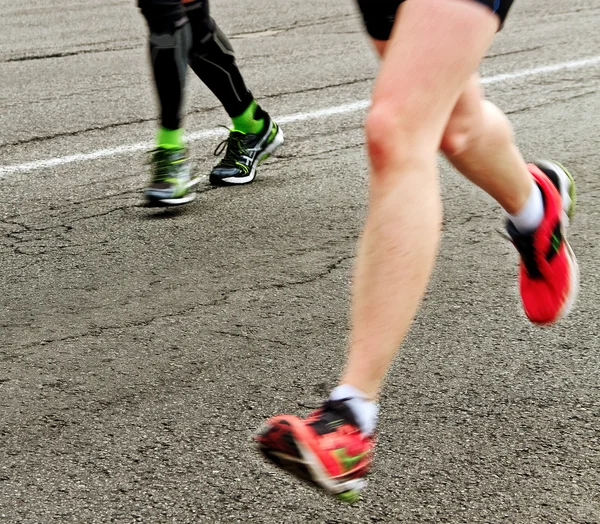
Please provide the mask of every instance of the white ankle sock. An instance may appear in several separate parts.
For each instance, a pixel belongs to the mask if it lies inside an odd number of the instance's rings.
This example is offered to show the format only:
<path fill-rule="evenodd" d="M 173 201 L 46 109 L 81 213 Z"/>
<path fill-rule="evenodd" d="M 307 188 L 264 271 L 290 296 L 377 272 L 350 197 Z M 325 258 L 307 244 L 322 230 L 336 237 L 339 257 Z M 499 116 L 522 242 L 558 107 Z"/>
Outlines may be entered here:
<path fill-rule="evenodd" d="M 531 233 L 537 229 L 543 220 L 544 214 L 544 208 L 542 195 L 540 189 L 536 183 L 532 181 L 532 190 L 523 208 L 517 214 L 508 214 L 508 217 L 511 222 L 520 233 L 525 234 Z"/>
<path fill-rule="evenodd" d="M 346 405 L 350 408 L 362 432 L 367 435 L 371 435 L 375 429 L 379 408 L 375 402 L 368 399 L 366 394 L 360 390 L 350 385 L 345 384 L 337 387 L 330 393 L 330 400 L 344 400 Z"/>

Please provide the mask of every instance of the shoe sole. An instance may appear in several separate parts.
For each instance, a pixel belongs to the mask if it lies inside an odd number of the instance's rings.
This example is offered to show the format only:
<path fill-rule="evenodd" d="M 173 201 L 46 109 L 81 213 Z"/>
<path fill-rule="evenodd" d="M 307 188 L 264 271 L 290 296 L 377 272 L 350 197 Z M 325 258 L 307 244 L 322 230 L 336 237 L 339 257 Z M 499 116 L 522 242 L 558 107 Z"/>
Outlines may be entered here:
<path fill-rule="evenodd" d="M 279 127 L 277 132 L 271 143 L 264 150 L 255 160 L 248 175 L 241 177 L 229 177 L 223 178 L 215 176 L 211 174 L 209 178 L 210 183 L 214 185 L 241 185 L 253 182 L 256 176 L 256 170 L 258 166 L 261 163 L 273 154 L 284 142 L 284 135 L 280 127 Z"/>
<path fill-rule="evenodd" d="M 345 502 L 353 503 L 359 500 L 361 491 L 367 483 L 364 478 L 339 481 L 329 476 L 310 448 L 294 437 L 292 430 L 287 434 L 291 440 L 287 442 L 298 454 L 294 456 L 274 450 L 258 441 L 259 450 L 268 461 L 281 469 L 310 484 L 321 488 L 328 493 Z"/>
<path fill-rule="evenodd" d="M 567 210 L 563 209 L 563 218 L 561 221 L 561 232 L 569 263 L 571 287 L 562 307 L 554 322 L 566 317 L 572 310 L 577 299 L 579 291 L 580 275 L 577 259 L 567 239 L 567 227 L 574 216 L 575 211 L 576 191 L 574 178 L 570 172 L 560 163 L 552 161 L 541 161 L 536 163 L 540 168 L 545 167 L 557 173 L 559 177 L 559 182 L 561 185 L 565 183 L 569 184 L 568 191 L 570 202 L 569 206 Z"/>
<path fill-rule="evenodd" d="M 147 202 L 150 207 L 168 207 L 182 205 L 189 203 L 195 200 L 196 197 L 195 186 L 197 186 L 201 179 L 200 177 L 197 177 L 190 179 L 185 188 L 188 192 L 180 197 L 173 198 L 171 197 L 161 197 L 151 193 L 147 189 L 145 192 Z"/>

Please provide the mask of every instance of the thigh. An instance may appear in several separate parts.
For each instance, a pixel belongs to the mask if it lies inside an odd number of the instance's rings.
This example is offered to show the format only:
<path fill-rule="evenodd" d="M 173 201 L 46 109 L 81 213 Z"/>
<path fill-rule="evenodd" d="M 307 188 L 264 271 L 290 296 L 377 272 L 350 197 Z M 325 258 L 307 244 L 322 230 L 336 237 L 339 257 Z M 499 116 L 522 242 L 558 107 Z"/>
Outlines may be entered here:
<path fill-rule="evenodd" d="M 470 0 L 406 0 L 399 9 L 373 93 L 373 109 L 384 115 L 393 115 L 397 122 L 409 135 L 426 136 L 427 140 L 435 140 L 437 149 L 444 129 L 461 94 L 478 67 L 498 28 L 498 19 L 489 10 Z"/>
<path fill-rule="evenodd" d="M 215 22 L 210 15 L 208 0 L 183 0 L 183 5 L 191 25 L 192 29 L 194 44 L 196 46 L 200 46 L 206 43 L 208 37 L 214 33 L 217 28 Z"/>

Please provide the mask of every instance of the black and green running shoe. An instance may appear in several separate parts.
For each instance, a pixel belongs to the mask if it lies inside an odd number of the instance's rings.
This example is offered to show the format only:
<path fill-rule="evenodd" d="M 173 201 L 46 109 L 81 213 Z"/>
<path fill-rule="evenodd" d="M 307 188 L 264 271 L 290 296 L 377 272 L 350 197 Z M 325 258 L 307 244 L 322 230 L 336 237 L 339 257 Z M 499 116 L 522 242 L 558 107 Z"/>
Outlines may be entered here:
<path fill-rule="evenodd" d="M 263 131 L 258 134 L 247 134 L 234 130 L 230 131 L 228 138 L 221 143 L 215 150 L 215 156 L 219 156 L 226 147 L 226 154 L 212 170 L 209 178 L 212 185 L 238 185 L 250 183 L 255 179 L 257 166 L 274 152 L 284 141 L 283 132 L 267 113 L 263 113 L 264 124 Z"/>
<path fill-rule="evenodd" d="M 149 185 L 144 189 L 144 193 L 150 205 L 159 206 L 169 206 L 186 204 L 194 200 L 196 195 L 195 188 L 201 178 L 191 176 L 191 165 L 185 149 L 170 149 L 158 147 L 151 152 L 151 179 Z"/>

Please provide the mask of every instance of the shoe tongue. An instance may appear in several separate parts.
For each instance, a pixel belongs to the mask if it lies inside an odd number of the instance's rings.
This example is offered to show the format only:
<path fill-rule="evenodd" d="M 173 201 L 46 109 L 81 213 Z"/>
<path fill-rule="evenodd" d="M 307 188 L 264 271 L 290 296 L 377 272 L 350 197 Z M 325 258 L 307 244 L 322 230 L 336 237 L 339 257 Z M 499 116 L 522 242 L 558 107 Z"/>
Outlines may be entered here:
<path fill-rule="evenodd" d="M 348 423 L 355 426 L 359 426 L 351 410 L 344 401 L 345 399 L 340 400 L 329 400 L 324 403 L 318 414 L 318 418 L 313 422 L 309 424 L 320 436 L 334 431 L 340 426 Z"/>
<path fill-rule="evenodd" d="M 235 130 L 231 132 L 230 137 L 233 141 L 238 143 L 240 146 L 245 147 L 248 143 L 253 141 L 254 135 L 249 134 L 239 131 Z"/>

